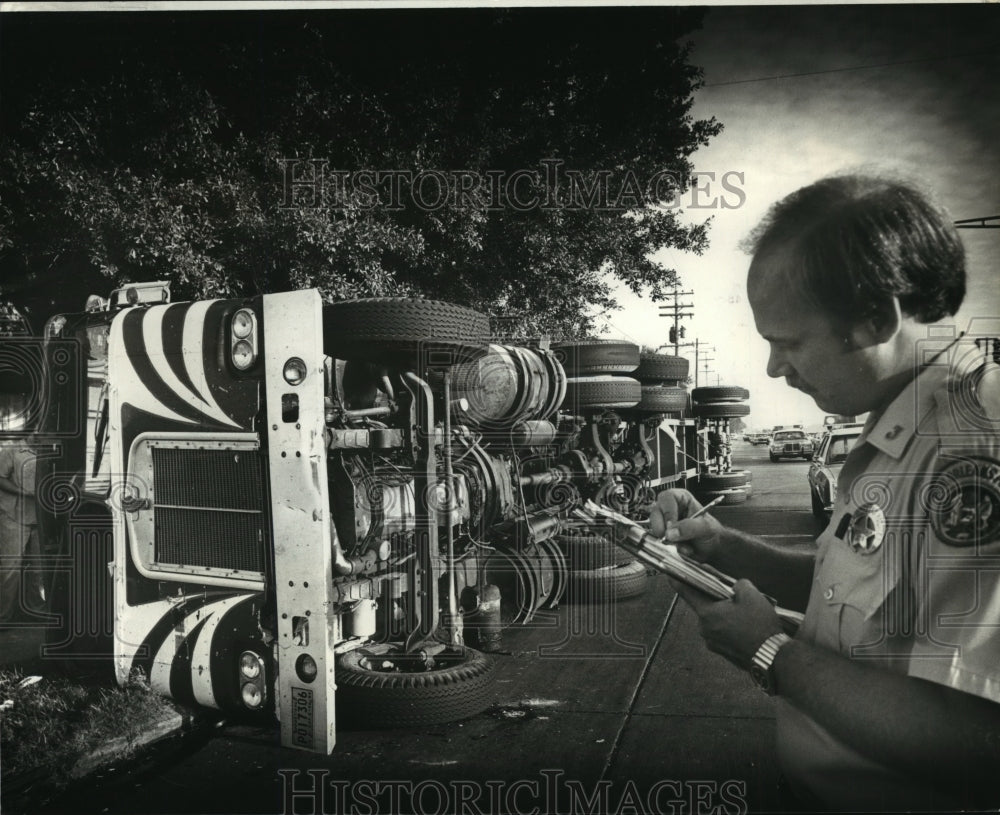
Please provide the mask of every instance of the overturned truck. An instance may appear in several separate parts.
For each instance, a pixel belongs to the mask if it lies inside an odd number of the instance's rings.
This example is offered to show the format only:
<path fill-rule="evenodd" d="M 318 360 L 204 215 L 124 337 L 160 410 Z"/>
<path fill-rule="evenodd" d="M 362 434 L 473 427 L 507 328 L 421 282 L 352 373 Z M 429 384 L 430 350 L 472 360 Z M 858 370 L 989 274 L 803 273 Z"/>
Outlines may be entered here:
<path fill-rule="evenodd" d="M 525 623 L 575 590 L 581 600 L 638 594 L 645 576 L 641 565 L 607 554 L 614 546 L 570 522 L 571 510 L 588 497 L 635 516 L 661 488 L 683 483 L 698 470 L 695 424 L 686 415 L 686 362 L 615 342 L 497 342 L 484 315 L 452 304 L 409 298 L 373 298 L 324 305 L 315 289 L 238 299 L 170 303 L 167 284 L 136 284 L 89 303 L 86 312 L 55 317 L 46 327 L 45 353 L 48 388 L 41 434 L 49 452 L 40 462 L 39 497 L 43 534 L 60 552 L 52 591 L 59 624 L 50 630 L 47 654 L 81 666 L 111 663 L 120 684 L 139 671 L 156 690 L 185 703 L 253 715 L 278 716 L 283 745 L 324 752 L 334 749 L 337 714 L 362 726 L 411 726 L 463 718 L 489 706 L 497 636 L 507 624 Z"/>

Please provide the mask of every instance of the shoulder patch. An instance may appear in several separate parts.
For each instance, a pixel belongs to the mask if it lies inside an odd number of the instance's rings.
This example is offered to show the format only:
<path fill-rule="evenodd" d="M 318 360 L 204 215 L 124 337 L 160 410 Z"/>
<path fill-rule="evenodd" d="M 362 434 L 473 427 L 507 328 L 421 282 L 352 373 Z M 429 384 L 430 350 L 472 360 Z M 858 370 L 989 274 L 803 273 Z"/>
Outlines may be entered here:
<path fill-rule="evenodd" d="M 1000 461 L 980 456 L 968 456 L 952 460 L 937 473 L 934 479 L 935 493 L 930 512 L 931 524 L 938 538 L 947 545 L 958 547 L 981 546 L 997 542 L 1000 538 Z"/>

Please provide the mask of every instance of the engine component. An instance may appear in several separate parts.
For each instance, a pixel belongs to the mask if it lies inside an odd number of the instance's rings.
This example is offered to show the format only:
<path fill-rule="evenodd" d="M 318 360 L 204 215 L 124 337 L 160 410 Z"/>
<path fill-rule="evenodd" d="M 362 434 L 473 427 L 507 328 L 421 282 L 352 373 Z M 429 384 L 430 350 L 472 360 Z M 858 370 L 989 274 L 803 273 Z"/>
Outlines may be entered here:
<path fill-rule="evenodd" d="M 562 368 L 550 352 L 513 346 L 490 344 L 484 357 L 472 362 L 460 362 L 452 368 L 452 397 L 466 399 L 467 407 L 455 418 L 487 430 L 505 430 L 520 423 L 546 418 L 555 412 L 565 396 L 566 377 Z"/>
<path fill-rule="evenodd" d="M 492 652 L 500 650 L 502 642 L 501 607 L 501 591 L 495 584 L 485 584 L 467 587 L 461 595 L 462 607 L 465 612 L 465 628 L 470 644 L 485 652 Z"/>
<path fill-rule="evenodd" d="M 529 420 L 518 424 L 510 430 L 508 441 L 512 447 L 539 447 L 547 445 L 553 442 L 556 436 L 556 428 L 552 423 L 546 420 Z"/>

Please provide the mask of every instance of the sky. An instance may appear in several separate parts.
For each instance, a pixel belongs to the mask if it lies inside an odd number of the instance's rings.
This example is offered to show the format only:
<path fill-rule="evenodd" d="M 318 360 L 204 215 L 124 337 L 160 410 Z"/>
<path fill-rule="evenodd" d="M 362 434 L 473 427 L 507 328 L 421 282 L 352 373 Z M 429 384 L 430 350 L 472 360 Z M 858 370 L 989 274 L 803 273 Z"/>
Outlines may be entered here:
<path fill-rule="evenodd" d="M 819 178 L 849 169 L 880 168 L 902 175 L 933 191 L 954 219 L 1000 215 L 1000 98 L 996 86 L 1000 57 L 1000 7 L 982 4 L 938 6 L 725 7 L 709 9 L 702 30 L 693 36 L 692 62 L 704 69 L 705 86 L 696 93 L 693 117 L 716 117 L 725 130 L 692 157 L 696 171 L 717 174 L 703 179 L 710 192 L 700 203 L 721 195 L 717 209 L 692 209 L 687 195 L 684 218 L 699 221 L 711 214 L 710 248 L 700 257 L 667 250 L 658 257 L 680 273 L 681 289 L 695 292 L 681 301 L 694 303 L 695 316 L 685 322 L 687 338 L 715 347 L 701 356 L 713 357 L 707 382 L 699 364 L 699 384 L 741 385 L 751 390 L 749 427 L 794 423 L 819 426 L 825 414 L 808 397 L 766 376 L 767 344 L 756 335 L 744 288 L 749 259 L 737 246 L 777 199 Z M 958 331 L 998 331 L 1000 321 L 1000 276 L 997 271 L 1000 230 L 961 230 L 969 271 L 968 294 L 960 312 L 950 321 Z M 670 320 L 659 318 L 659 306 L 620 287 L 616 295 L 624 310 L 609 315 L 609 334 L 654 347 L 666 343 Z M 720 203 L 739 204 L 739 196 L 719 186 L 724 173 L 742 173 L 742 181 L 729 175 L 730 186 L 740 187 L 746 199 L 739 208 L 723 208 Z M 693 360 L 694 348 L 680 350 Z"/>

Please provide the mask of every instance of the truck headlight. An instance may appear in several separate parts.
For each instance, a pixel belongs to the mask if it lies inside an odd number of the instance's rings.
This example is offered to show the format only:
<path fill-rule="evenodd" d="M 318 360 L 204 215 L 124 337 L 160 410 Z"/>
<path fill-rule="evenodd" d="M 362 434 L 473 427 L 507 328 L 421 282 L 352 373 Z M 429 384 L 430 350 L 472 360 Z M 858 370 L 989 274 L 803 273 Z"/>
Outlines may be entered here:
<path fill-rule="evenodd" d="M 250 308 L 241 308 L 234 313 L 231 322 L 231 357 L 234 367 L 241 371 L 247 370 L 255 363 L 257 355 L 257 323 L 256 316 Z"/>
<path fill-rule="evenodd" d="M 240 370 L 245 370 L 252 366 L 256 358 L 253 348 L 249 342 L 245 340 L 240 340 L 234 344 L 232 351 L 232 360 L 235 367 Z"/>
<path fill-rule="evenodd" d="M 234 314 L 232 322 L 232 331 L 234 336 L 239 339 L 244 339 L 248 337 L 253 333 L 255 325 L 255 318 L 253 312 L 248 309 L 240 309 Z"/>
<path fill-rule="evenodd" d="M 259 686 L 252 682 L 245 682 L 241 689 L 241 694 L 242 700 L 245 706 L 250 709 L 257 709 L 263 704 L 263 695 Z"/>
<path fill-rule="evenodd" d="M 261 658 L 255 653 L 251 651 L 246 651 L 241 654 L 240 661 L 240 672 L 243 677 L 253 680 L 260 676 L 263 671 Z"/>

